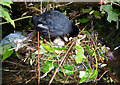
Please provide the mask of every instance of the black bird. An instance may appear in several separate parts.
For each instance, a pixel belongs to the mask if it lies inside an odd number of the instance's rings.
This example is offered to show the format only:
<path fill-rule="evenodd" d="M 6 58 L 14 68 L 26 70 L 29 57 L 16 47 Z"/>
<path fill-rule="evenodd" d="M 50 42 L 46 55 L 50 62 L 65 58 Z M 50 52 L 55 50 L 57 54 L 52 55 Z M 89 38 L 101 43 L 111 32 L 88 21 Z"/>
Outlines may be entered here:
<path fill-rule="evenodd" d="M 39 31 L 41 37 L 46 38 L 44 39 L 48 39 L 49 38 L 48 31 L 49 29 L 50 38 L 54 38 L 58 37 L 58 36 L 63 38 L 65 35 L 69 33 L 70 35 L 70 37 L 76 37 L 78 35 L 79 31 L 79 30 L 76 25 L 75 25 L 71 22 L 67 16 L 56 10 L 53 10 L 45 12 L 40 15 L 33 15 L 32 17 L 32 21 L 34 25 L 34 29 L 37 31 Z"/>

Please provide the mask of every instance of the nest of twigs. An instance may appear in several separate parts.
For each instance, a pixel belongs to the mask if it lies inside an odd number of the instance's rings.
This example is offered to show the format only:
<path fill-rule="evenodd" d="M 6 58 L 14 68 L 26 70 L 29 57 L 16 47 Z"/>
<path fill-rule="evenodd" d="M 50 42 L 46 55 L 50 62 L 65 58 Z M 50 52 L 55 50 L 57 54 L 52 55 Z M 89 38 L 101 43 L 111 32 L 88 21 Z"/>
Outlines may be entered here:
<path fill-rule="evenodd" d="M 38 78 L 40 78 L 40 82 L 43 83 L 49 84 L 54 83 L 60 84 L 83 83 L 88 83 L 100 82 L 100 81 L 103 77 L 105 75 L 109 72 L 108 71 L 105 67 L 107 66 L 107 63 L 106 62 L 111 60 L 114 58 L 112 54 L 109 50 L 111 50 L 107 47 L 103 46 L 97 38 L 98 38 L 98 36 L 97 32 L 92 32 L 92 34 L 87 31 L 83 30 L 85 31 L 81 31 L 77 37 L 72 39 L 67 45 L 57 45 L 52 42 L 46 41 L 47 42 L 43 42 L 43 40 L 40 40 L 39 50 L 38 48 L 38 44 L 37 40 L 26 42 L 27 46 L 26 46 L 22 48 L 17 52 L 14 52 L 11 57 L 3 62 L 3 75 L 4 76 L 3 81 L 3 83 L 7 83 L 6 84 L 11 82 L 11 84 L 30 84 L 32 83 L 37 84 L 38 82 Z M 4 73 L 7 71 L 9 75 L 7 75 L 4 74 Z M 39 60 L 38 57 L 38 50 L 39 52 Z M 7 76 L 8 76 L 10 77 L 8 78 Z"/>

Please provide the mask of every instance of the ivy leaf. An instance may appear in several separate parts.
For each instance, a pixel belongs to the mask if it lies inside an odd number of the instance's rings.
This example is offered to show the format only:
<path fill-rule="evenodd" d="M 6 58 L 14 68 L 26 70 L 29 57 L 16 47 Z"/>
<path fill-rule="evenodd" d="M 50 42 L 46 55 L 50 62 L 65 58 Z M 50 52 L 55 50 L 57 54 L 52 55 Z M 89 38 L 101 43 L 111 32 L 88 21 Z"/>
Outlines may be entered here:
<path fill-rule="evenodd" d="M 113 21 L 117 21 L 118 19 L 118 15 L 114 10 L 112 7 L 112 5 L 101 5 L 100 10 L 103 11 L 107 12 L 108 14 L 107 20 L 110 22 L 113 20 Z"/>
<path fill-rule="evenodd" d="M 113 21 L 117 21 L 118 19 L 118 14 L 117 14 L 113 12 L 109 12 L 108 15 L 107 19 L 110 23 L 113 19 Z"/>
<path fill-rule="evenodd" d="M 112 11 L 113 10 L 112 5 L 101 5 L 101 10 L 103 10 L 107 12 L 108 13 Z"/>

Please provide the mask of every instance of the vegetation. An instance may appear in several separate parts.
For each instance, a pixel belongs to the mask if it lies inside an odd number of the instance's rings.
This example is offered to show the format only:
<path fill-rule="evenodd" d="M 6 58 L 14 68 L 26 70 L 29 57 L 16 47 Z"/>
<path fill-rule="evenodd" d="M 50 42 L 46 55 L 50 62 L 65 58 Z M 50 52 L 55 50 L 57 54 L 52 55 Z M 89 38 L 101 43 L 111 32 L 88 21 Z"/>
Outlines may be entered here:
<path fill-rule="evenodd" d="M 10 22 L 13 26 L 13 27 L 22 26 L 21 23 L 20 23 L 15 26 L 15 25 L 14 21 L 18 22 L 18 20 L 23 20 L 23 22 L 25 18 L 30 18 L 28 21 L 30 27 L 26 27 L 27 31 L 28 30 L 33 26 L 31 23 L 31 16 L 27 16 L 27 13 L 32 12 L 30 15 L 34 13 L 42 13 L 45 9 L 50 10 L 56 9 L 61 10 L 64 14 L 69 15 L 70 18 L 76 23 L 80 30 L 79 35 L 75 38 L 74 38 L 66 45 L 60 46 L 62 45 L 57 45 L 50 41 L 43 41 L 42 37 L 39 44 L 38 42 L 40 40 L 36 41 L 35 36 L 28 39 L 27 41 L 23 42 L 22 42 L 25 46 L 17 51 L 17 52 L 13 50 L 12 45 L 11 43 L 0 47 L 1 50 L 0 53 L 2 56 L 3 68 L 5 64 L 6 64 L 9 69 L 9 72 L 14 73 L 16 76 L 12 78 L 12 82 L 11 84 L 25 83 L 26 84 L 33 83 L 37 83 L 36 78 L 37 80 L 40 76 L 40 80 L 46 82 L 50 84 L 56 82 L 54 81 L 59 82 L 62 84 L 66 84 L 77 83 L 77 84 L 84 83 L 99 83 L 103 82 L 108 83 L 117 83 L 120 81 L 116 78 L 114 78 L 114 75 L 110 74 L 111 72 L 107 66 L 109 62 L 113 60 L 114 58 L 110 48 L 104 45 L 98 38 L 98 34 L 99 33 L 94 30 L 94 23 L 93 25 L 94 20 L 101 20 L 105 17 L 109 23 L 113 22 L 113 20 L 116 24 L 116 28 L 119 29 L 120 13 L 120 9 L 119 9 L 115 7 L 114 9 L 114 6 L 120 6 L 120 1 L 116 2 L 100 2 L 100 10 L 96 10 L 91 7 L 86 8 L 82 8 L 78 13 L 76 10 L 75 14 L 71 12 L 69 6 L 72 3 L 57 3 L 59 4 L 47 2 L 37 3 L 36 3 L 34 7 L 28 7 L 26 2 L 25 4 L 26 8 L 30 10 L 22 14 L 24 16 L 26 15 L 26 17 L 23 17 L 17 19 L 11 20 L 9 10 L 11 10 L 11 8 L 10 4 L 15 4 L 11 2 L 13 1 L 7 0 L 4 2 L 3 0 L 0 2 L 4 7 L 0 6 L 0 8 L 1 12 L 0 17 L 3 17 L 8 22 L 4 22 L 0 23 L 0 24 L 4 24 Z M 38 56 L 40 57 L 40 61 L 38 61 Z M 37 45 L 40 44 L 38 49 Z M 11 64 L 13 65 L 9 65 L 9 63 Z M 39 73 L 40 71 L 40 75 L 38 75 Z M 70 12 L 72 15 L 71 17 Z M 3 82 L 6 83 L 7 85 L 7 82 Z M 40 65 L 40 67 L 37 66 Z M 5 68 L 2 69 L 5 70 Z"/>

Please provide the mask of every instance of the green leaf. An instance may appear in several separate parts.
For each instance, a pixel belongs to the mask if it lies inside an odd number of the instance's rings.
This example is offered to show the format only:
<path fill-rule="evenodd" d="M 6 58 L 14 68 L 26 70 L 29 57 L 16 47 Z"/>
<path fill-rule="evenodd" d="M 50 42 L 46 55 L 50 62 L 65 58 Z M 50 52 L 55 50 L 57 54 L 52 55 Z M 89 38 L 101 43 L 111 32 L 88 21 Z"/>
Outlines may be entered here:
<path fill-rule="evenodd" d="M 83 47 L 76 45 L 75 48 L 76 48 L 78 52 L 75 56 L 75 59 L 77 63 L 82 63 L 83 59 L 85 56 L 84 55 L 84 51 Z"/>
<path fill-rule="evenodd" d="M 3 8 L 0 6 L 0 7 L 2 13 L 2 17 L 9 22 L 15 27 L 15 23 L 14 22 L 11 18 L 8 12 L 9 11 L 7 11 Z M 1 16 L 1 15 L 0 14 L 0 16 Z"/>
<path fill-rule="evenodd" d="M 92 9 L 92 7 L 88 8 L 90 9 L 82 9 L 80 10 L 84 13 L 89 13 Z"/>
<path fill-rule="evenodd" d="M 66 9 L 65 12 L 63 14 L 67 15 Z"/>
<path fill-rule="evenodd" d="M 118 0 L 117 1 L 120 5 L 120 1 Z"/>
<path fill-rule="evenodd" d="M 112 8 L 112 5 L 101 5 L 100 10 L 103 11 L 107 12 L 108 14 L 107 20 L 110 22 L 113 20 L 113 21 L 117 21 L 118 20 L 118 16 L 117 11 Z"/>
<path fill-rule="evenodd" d="M 1 0 L 0 3 L 1 4 L 10 8 L 11 8 L 10 4 L 14 3 L 11 1 L 13 0 Z"/>
<path fill-rule="evenodd" d="M 91 20 L 87 19 L 83 18 L 85 19 L 79 19 L 76 21 L 82 23 L 86 23 Z"/>
<path fill-rule="evenodd" d="M 42 45 L 40 45 L 39 54 L 44 54 L 49 52 L 45 50 Z M 37 54 L 38 54 L 38 50 L 34 53 Z"/>
<path fill-rule="evenodd" d="M 84 50 L 82 46 L 80 46 L 76 45 L 75 48 L 79 51 L 83 53 L 84 53 Z"/>
<path fill-rule="evenodd" d="M 100 49 L 99 49 L 101 56 L 104 57 L 103 51 Z"/>
<path fill-rule="evenodd" d="M 85 83 L 86 82 L 88 77 L 89 77 L 89 73 L 86 71 L 85 75 L 81 78 L 79 83 Z"/>
<path fill-rule="evenodd" d="M 87 35 L 91 35 L 90 34 L 87 30 L 85 31 L 84 31 Z"/>
<path fill-rule="evenodd" d="M 112 5 L 104 5 L 104 10 L 108 13 L 112 11 L 113 10 Z"/>
<path fill-rule="evenodd" d="M 117 21 L 118 19 L 118 14 L 117 14 L 113 12 L 109 12 L 108 15 L 107 19 L 110 23 L 113 19 L 113 21 Z"/>
<path fill-rule="evenodd" d="M 43 48 L 47 50 L 48 52 L 53 53 L 55 52 L 47 45 L 42 44 Z"/>
<path fill-rule="evenodd" d="M 64 47 L 60 48 L 62 47 L 53 47 L 54 50 L 67 50 L 69 48 Z"/>
<path fill-rule="evenodd" d="M 0 54 L 3 55 L 8 48 L 11 48 L 12 44 L 13 43 L 8 43 L 10 44 L 7 44 L 3 46 L 0 47 Z"/>
<path fill-rule="evenodd" d="M 43 73 L 45 73 L 49 71 L 49 66 L 48 65 L 44 65 L 43 68 Z"/>
<path fill-rule="evenodd" d="M 64 71 L 66 75 L 72 75 L 74 71 L 74 68 L 72 66 L 68 65 L 64 65 L 63 68 Z"/>
<path fill-rule="evenodd" d="M 98 11 L 94 11 L 94 13 L 93 13 L 95 18 L 98 19 L 98 17 L 102 17 L 105 16 Z"/>
<path fill-rule="evenodd" d="M 43 67 L 43 73 L 46 73 L 52 70 L 52 68 L 53 70 L 55 66 L 52 61 L 46 61 L 44 66 Z"/>
<path fill-rule="evenodd" d="M 89 81 L 88 82 L 90 82 L 90 80 L 96 79 L 94 78 L 97 76 L 98 72 L 97 70 L 90 69 L 89 68 L 87 72 L 87 69 L 85 75 L 81 78 L 79 83 L 85 83 L 89 77 Z"/>
<path fill-rule="evenodd" d="M 91 55 L 92 56 L 94 52 L 88 45 L 85 45 L 90 56 Z"/>
<path fill-rule="evenodd" d="M 92 72 L 92 75 L 90 77 L 91 81 L 93 79 L 95 79 L 96 75 L 97 77 L 98 71 L 97 70 L 90 69 L 88 70 L 90 75 Z"/>
<path fill-rule="evenodd" d="M 3 61 L 9 57 L 10 57 L 10 56 L 13 52 L 13 50 L 8 51 L 10 50 L 8 48 L 3 55 L 2 60 Z"/>

